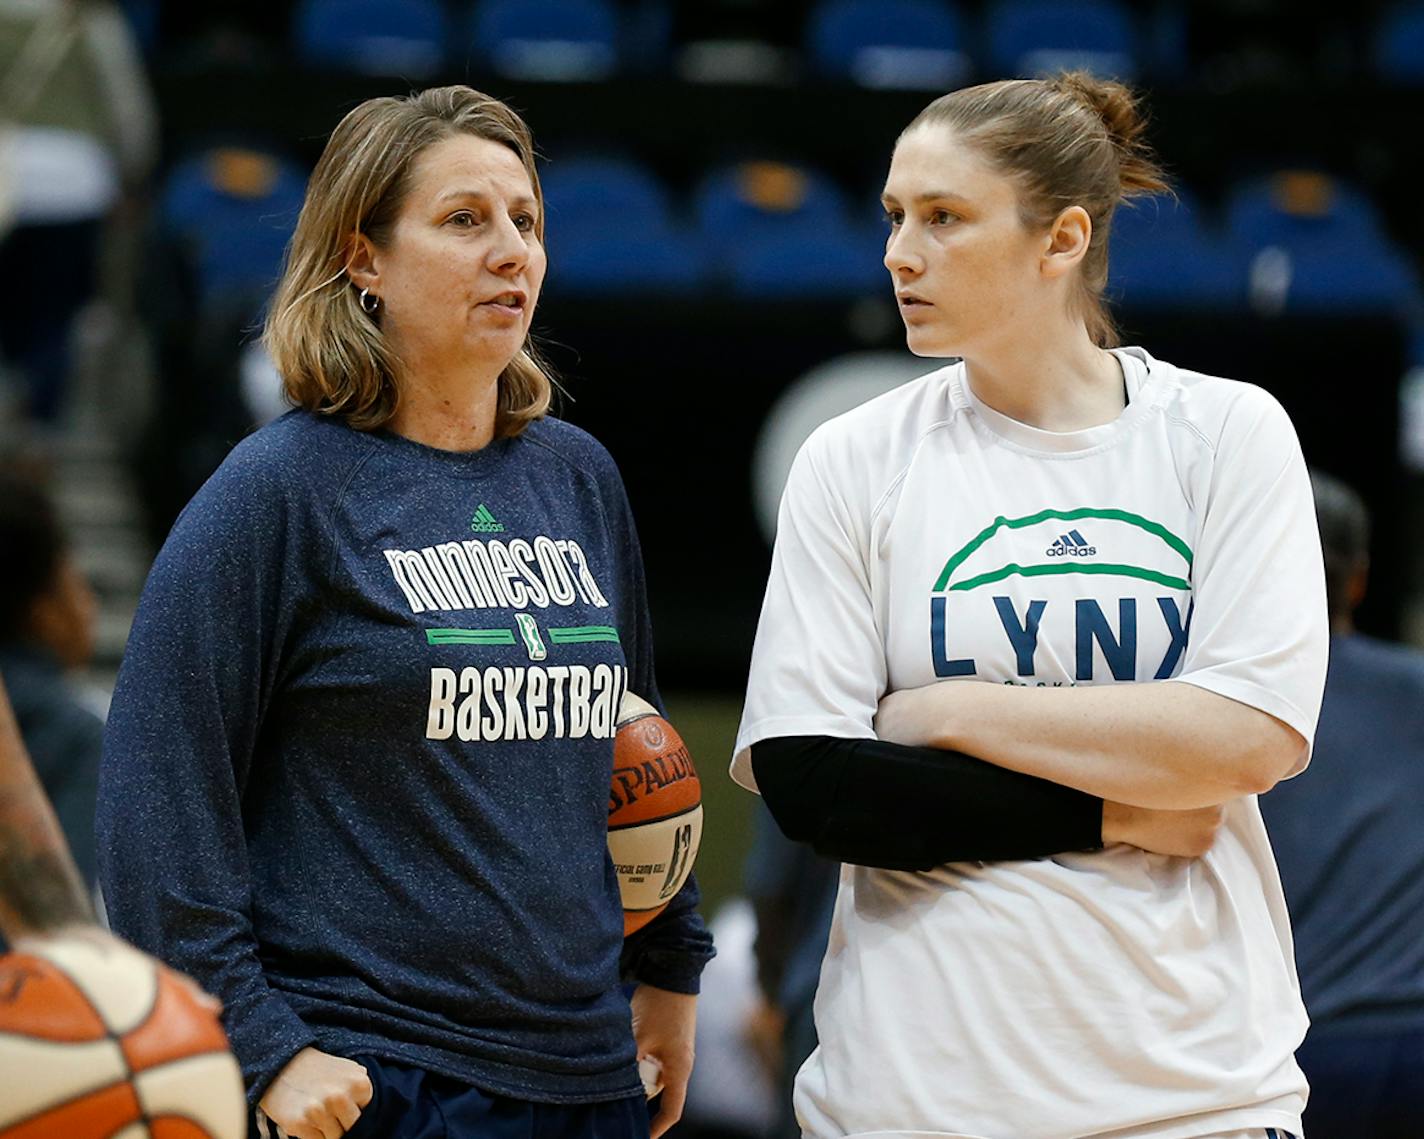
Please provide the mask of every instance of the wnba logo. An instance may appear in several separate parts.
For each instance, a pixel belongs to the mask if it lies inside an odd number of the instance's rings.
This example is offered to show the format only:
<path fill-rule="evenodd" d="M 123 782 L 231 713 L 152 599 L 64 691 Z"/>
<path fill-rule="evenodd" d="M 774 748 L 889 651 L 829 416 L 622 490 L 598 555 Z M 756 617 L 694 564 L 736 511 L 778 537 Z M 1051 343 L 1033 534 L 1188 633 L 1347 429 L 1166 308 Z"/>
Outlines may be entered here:
<path fill-rule="evenodd" d="M 688 823 L 678 827 L 674 836 L 673 852 L 670 858 L 665 879 L 658 896 L 660 900 L 671 897 L 681 885 L 684 874 L 684 867 L 691 855 L 693 835 L 693 826 Z"/>

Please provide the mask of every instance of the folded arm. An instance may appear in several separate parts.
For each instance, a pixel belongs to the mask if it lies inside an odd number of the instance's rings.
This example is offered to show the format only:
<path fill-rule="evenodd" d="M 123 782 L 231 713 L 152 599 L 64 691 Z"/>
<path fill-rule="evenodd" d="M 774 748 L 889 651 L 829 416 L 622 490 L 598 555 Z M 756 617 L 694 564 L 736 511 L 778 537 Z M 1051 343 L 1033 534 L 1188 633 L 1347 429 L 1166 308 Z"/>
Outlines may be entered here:
<path fill-rule="evenodd" d="M 824 857 L 853 864 L 896 870 L 923 870 L 948 862 L 1036 858 L 1123 842 L 1158 853 L 1185 856 L 1199 855 L 1209 847 L 1221 820 L 1218 811 L 1143 811 L 1044 780 L 1020 774 L 964 754 L 879 741 L 811 736 L 771 738 L 751 746 L 751 761 L 759 789 L 778 826 L 788 838 L 808 844 Z"/>
<path fill-rule="evenodd" d="M 1264 792 L 1299 765 L 1308 744 L 1299 732 L 1267 713 L 1189 683 L 1174 682 L 1045 689 L 958 681 L 893 693 L 882 700 L 876 722 L 878 735 L 902 744 L 967 751 L 997 766 L 1137 807 L 1180 810 L 1220 804 L 1246 794 Z"/>

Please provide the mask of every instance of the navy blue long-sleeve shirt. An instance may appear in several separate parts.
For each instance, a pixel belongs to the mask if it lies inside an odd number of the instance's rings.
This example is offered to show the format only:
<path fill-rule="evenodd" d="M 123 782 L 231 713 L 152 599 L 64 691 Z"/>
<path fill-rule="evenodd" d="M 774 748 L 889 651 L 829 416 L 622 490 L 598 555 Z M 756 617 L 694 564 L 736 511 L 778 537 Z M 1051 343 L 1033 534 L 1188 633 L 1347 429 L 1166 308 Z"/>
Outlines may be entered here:
<path fill-rule="evenodd" d="M 468 455 L 436 450 L 386 432 L 363 433 L 305 412 L 291 412 L 241 443 L 181 515 L 151 572 L 130 637 L 107 725 L 98 817 L 101 880 L 116 931 L 192 975 L 224 1001 L 224 1020 L 254 1103 L 291 1056 L 309 1043 L 338 1055 L 364 1052 L 425 1067 L 498 1093 L 547 1102 L 594 1102 L 640 1091 L 622 976 L 689 993 L 712 950 L 691 881 L 661 916 L 624 945 L 616 878 L 606 850 L 606 817 L 617 704 L 627 689 L 658 703 L 638 541 L 613 460 L 585 432 L 550 418 Z"/>
<path fill-rule="evenodd" d="M 1300 777 L 1281 783 L 1259 800 L 1276 858 L 1290 913 L 1301 992 L 1312 1022 L 1312 1035 L 1424 1032 L 1424 830 L 1418 822 L 1424 800 L 1424 652 L 1357 634 L 1331 637 L 1329 667 L 1311 765 Z"/>

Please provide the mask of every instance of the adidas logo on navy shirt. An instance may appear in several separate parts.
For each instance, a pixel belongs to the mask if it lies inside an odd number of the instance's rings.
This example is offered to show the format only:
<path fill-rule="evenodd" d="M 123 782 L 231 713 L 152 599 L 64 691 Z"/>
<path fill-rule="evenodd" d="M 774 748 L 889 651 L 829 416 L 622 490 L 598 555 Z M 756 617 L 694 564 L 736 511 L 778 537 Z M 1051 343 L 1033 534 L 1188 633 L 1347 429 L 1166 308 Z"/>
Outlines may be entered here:
<path fill-rule="evenodd" d="M 1048 557 L 1062 557 L 1072 555 L 1080 555 L 1087 556 L 1096 555 L 1097 551 L 1096 547 L 1089 544 L 1085 538 L 1075 529 L 1059 537 L 1045 552 Z"/>
<path fill-rule="evenodd" d="M 470 529 L 478 533 L 484 533 L 505 532 L 505 527 L 493 515 L 485 504 L 481 503 L 471 520 Z"/>

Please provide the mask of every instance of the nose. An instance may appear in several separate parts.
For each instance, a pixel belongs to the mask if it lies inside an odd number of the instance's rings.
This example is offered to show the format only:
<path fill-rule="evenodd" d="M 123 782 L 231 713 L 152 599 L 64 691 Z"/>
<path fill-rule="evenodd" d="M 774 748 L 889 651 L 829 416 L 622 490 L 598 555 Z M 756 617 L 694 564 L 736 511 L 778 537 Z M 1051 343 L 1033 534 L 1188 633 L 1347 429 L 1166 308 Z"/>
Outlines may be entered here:
<path fill-rule="evenodd" d="M 915 276 L 922 272 L 924 267 L 923 259 L 916 248 L 910 225 L 903 224 L 890 231 L 883 260 L 886 267 L 896 276 Z"/>
<path fill-rule="evenodd" d="M 496 238 L 491 245 L 487 260 L 489 269 L 504 276 L 519 272 L 527 265 L 529 258 L 528 238 L 532 235 L 519 229 L 508 216 L 502 216 L 496 231 Z"/>

